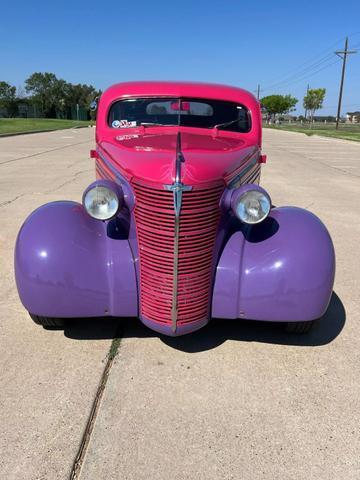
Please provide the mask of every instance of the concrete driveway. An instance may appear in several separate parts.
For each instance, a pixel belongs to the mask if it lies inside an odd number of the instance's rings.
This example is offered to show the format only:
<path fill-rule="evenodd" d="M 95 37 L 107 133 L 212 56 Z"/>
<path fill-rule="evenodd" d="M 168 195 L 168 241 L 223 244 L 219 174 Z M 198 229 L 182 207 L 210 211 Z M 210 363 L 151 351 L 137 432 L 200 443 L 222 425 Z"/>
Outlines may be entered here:
<path fill-rule="evenodd" d="M 264 152 L 268 154 L 268 164 L 263 167 L 262 185 L 269 190 L 276 205 L 301 205 L 319 215 L 328 227 L 333 238 L 337 255 L 337 272 L 334 294 L 327 314 L 310 334 L 297 337 L 284 334 L 280 326 L 253 322 L 215 321 L 195 334 L 175 339 L 161 338 L 135 320 L 113 321 L 82 321 L 61 331 L 47 331 L 33 324 L 19 302 L 14 284 L 12 258 L 16 234 L 24 218 L 41 203 L 65 198 L 80 200 L 83 189 L 94 177 L 93 162 L 87 156 L 93 143 L 93 128 L 0 139 L 0 283 L 0 367 L 0 479 L 66 479 L 71 474 L 103 372 L 111 342 L 120 326 L 122 338 L 118 355 L 112 366 L 81 467 L 73 478 L 150 480 L 165 479 L 317 479 L 360 479 L 360 352 L 358 339 L 360 335 L 359 286 L 360 259 L 359 240 L 360 144 L 271 130 L 264 131 Z"/>
<path fill-rule="evenodd" d="M 66 198 L 79 200 L 83 189 L 94 177 L 93 161 L 89 159 L 89 150 L 93 144 L 93 128 L 4 138 L 0 138 L 0 284 L 1 288 L 0 305 L 0 479 L 57 479 L 68 478 L 98 386 L 114 330 L 114 324 L 110 322 L 103 327 L 90 328 L 91 340 L 82 341 L 83 332 L 74 329 L 70 339 L 61 331 L 50 331 L 39 328 L 29 318 L 19 301 L 14 283 L 13 272 L 13 250 L 17 232 L 27 215 L 36 207 L 46 202 Z"/>

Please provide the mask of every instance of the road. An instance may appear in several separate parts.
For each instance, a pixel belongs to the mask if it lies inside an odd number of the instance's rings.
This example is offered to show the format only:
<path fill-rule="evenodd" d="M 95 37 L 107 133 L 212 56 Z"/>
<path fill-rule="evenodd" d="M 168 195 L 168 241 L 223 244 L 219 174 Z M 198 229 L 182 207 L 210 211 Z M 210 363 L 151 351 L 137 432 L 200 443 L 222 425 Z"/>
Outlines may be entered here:
<path fill-rule="evenodd" d="M 297 205 L 307 208 L 322 218 L 332 235 L 337 255 L 337 271 L 334 293 L 328 312 L 310 334 L 298 337 L 285 335 L 279 326 L 254 322 L 216 321 L 197 333 L 175 339 L 161 338 L 134 320 L 121 320 L 122 337 L 118 356 L 112 367 L 79 478 L 83 480 L 106 479 L 152 480 L 173 479 L 288 479 L 360 479 L 360 351 L 358 344 L 360 332 L 359 289 L 360 255 L 360 213 L 358 207 L 360 184 L 360 144 L 273 130 L 264 130 L 264 152 L 268 154 L 268 163 L 263 167 L 262 184 L 270 193 L 276 205 Z M 93 162 L 87 157 L 93 141 L 93 129 L 85 129 L 0 139 L 0 274 L 1 286 L 0 309 L 0 426 L 0 477 L 8 479 L 66 479 L 71 472 L 104 367 L 110 345 L 119 321 L 83 321 L 62 331 L 46 331 L 33 324 L 19 302 L 14 284 L 12 260 L 15 236 L 24 218 L 39 204 L 64 198 L 80 200 L 83 188 L 94 178 Z"/>

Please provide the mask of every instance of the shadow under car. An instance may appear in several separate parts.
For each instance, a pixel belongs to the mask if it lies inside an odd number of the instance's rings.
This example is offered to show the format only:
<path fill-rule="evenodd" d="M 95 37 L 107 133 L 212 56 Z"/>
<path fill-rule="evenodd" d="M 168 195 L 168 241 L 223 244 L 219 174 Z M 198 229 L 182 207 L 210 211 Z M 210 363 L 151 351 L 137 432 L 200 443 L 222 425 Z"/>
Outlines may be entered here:
<path fill-rule="evenodd" d="M 344 306 L 337 294 L 333 292 L 328 309 L 322 318 L 317 322 L 309 333 L 298 335 L 285 333 L 282 322 L 270 322 L 247 320 L 212 319 L 207 326 L 193 333 L 178 337 L 169 337 L 158 334 L 147 328 L 136 318 L 97 318 L 75 319 L 68 321 L 64 329 L 65 336 L 77 340 L 113 339 L 117 337 L 130 338 L 159 337 L 164 343 L 171 347 L 188 353 L 204 351 L 214 348 L 229 340 L 301 346 L 308 347 L 326 345 L 335 339 L 343 329 L 346 319 L 346 314 Z"/>

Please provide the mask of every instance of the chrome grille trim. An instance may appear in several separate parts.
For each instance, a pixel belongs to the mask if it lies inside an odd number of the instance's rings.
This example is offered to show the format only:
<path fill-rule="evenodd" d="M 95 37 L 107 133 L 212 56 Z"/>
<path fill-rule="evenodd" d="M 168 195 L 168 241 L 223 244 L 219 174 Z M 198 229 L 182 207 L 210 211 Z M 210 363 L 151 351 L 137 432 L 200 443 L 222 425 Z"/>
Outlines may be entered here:
<path fill-rule="evenodd" d="M 177 329 L 178 309 L 178 273 L 179 255 L 180 215 L 182 204 L 182 193 L 185 191 L 191 191 L 193 187 L 185 185 L 181 182 L 181 163 L 185 160 L 181 150 L 181 133 L 178 132 L 177 137 L 175 167 L 175 182 L 171 185 L 164 185 L 165 189 L 173 192 L 173 196 L 175 217 L 174 248 L 173 282 L 172 311 L 171 309 L 172 325 L 172 330 L 175 334 Z"/>
<path fill-rule="evenodd" d="M 139 248 L 139 270 L 140 318 L 155 324 L 169 327 L 172 332 L 174 314 L 176 313 L 176 324 L 177 330 L 207 322 L 210 313 L 216 234 L 220 218 L 219 202 L 224 189 L 224 183 L 220 181 L 210 184 L 195 186 L 189 191 L 183 192 L 181 213 L 179 217 L 179 229 L 176 233 L 173 194 L 162 185 L 157 185 L 135 178 L 131 181 L 136 197 L 134 214 Z M 176 312 L 174 306 L 174 284 L 176 288 Z M 177 250 L 177 259 L 175 264 L 174 251 Z M 174 280 L 174 266 L 178 277 Z M 179 243 L 175 246 L 175 233 Z"/>

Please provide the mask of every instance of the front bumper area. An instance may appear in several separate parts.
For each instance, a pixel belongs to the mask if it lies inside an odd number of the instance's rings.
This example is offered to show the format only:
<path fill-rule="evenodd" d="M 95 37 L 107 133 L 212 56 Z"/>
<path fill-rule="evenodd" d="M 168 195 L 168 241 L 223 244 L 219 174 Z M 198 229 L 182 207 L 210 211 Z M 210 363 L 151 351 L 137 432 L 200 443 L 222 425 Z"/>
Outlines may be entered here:
<path fill-rule="evenodd" d="M 183 335 L 194 332 L 200 329 L 209 323 L 209 319 L 205 319 L 194 322 L 187 324 L 178 324 L 176 330 L 174 331 L 171 324 L 165 323 L 162 324 L 146 318 L 144 316 L 140 316 L 141 322 L 149 328 L 161 334 L 174 337 Z"/>
<path fill-rule="evenodd" d="M 16 281 L 20 298 L 25 308 L 34 315 L 59 318 L 94 317 L 138 317 L 146 326 L 164 335 L 177 336 L 193 332 L 205 326 L 209 319 L 203 318 L 189 324 L 179 322 L 174 333 L 171 323 L 160 322 L 139 314 L 136 263 L 126 232 L 121 232 L 116 239 L 109 234 L 106 222 L 100 222 L 89 217 L 81 205 L 74 202 L 55 202 L 41 207 L 31 214 L 19 232 L 15 252 L 15 267 Z M 212 316 L 219 318 L 246 319 L 278 321 L 307 321 L 321 317 L 327 308 L 332 292 L 335 270 L 335 256 L 331 239 L 325 227 L 315 215 L 299 208 L 286 207 L 273 209 L 268 219 L 257 226 L 245 229 L 240 225 L 229 232 L 216 269 L 212 298 Z"/>

